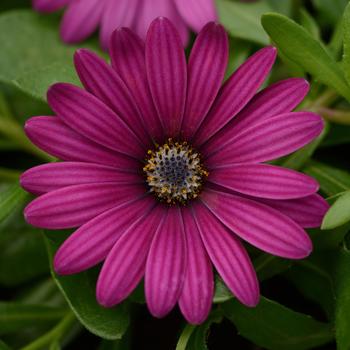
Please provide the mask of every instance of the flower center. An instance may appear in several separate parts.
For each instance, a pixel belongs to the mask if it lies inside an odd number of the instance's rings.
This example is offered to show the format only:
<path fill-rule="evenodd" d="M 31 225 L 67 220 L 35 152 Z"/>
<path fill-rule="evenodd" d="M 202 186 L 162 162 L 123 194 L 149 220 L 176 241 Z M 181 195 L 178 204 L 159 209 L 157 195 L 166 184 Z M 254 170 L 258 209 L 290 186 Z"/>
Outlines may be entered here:
<path fill-rule="evenodd" d="M 171 139 L 168 139 L 168 142 L 161 146 L 157 146 L 155 150 L 148 150 L 147 163 L 143 169 L 147 177 L 147 182 L 151 190 L 159 200 L 170 204 L 174 204 L 178 203 L 185 204 L 191 199 L 196 198 L 200 192 L 204 181 L 208 174 L 203 165 L 199 154 L 186 142 L 175 142 Z"/>

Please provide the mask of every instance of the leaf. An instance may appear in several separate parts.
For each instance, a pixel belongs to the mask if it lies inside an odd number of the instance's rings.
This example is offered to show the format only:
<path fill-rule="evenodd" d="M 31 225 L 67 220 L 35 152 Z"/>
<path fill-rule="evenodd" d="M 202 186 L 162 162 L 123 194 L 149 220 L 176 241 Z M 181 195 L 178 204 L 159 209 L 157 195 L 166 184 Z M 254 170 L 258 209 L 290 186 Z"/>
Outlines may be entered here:
<path fill-rule="evenodd" d="M 266 0 L 267 4 L 276 12 L 281 13 L 288 16 L 291 15 L 292 9 L 292 0 L 286 0 L 280 1 L 282 0 Z"/>
<path fill-rule="evenodd" d="M 305 8 L 301 8 L 300 13 L 300 20 L 301 24 L 311 35 L 314 39 L 319 40 L 320 40 L 320 30 L 316 21 L 309 13 Z"/>
<path fill-rule="evenodd" d="M 8 346 L 0 339 L 0 350 L 10 350 L 10 347 Z"/>
<path fill-rule="evenodd" d="M 0 225 L 7 218 L 9 214 L 15 210 L 18 206 L 22 205 L 26 201 L 29 196 L 19 185 L 20 184 L 15 183 L 5 187 L 5 189 L 1 189 L 0 194 Z"/>
<path fill-rule="evenodd" d="M 303 170 L 304 172 L 313 177 L 320 183 L 321 190 L 328 196 L 333 196 L 350 189 L 350 173 L 343 170 L 338 169 L 316 161 L 310 161 L 307 165 Z"/>
<path fill-rule="evenodd" d="M 334 204 L 331 207 L 326 214 L 323 220 L 321 228 L 326 230 L 327 229 L 332 229 L 340 226 L 350 221 L 350 190 L 338 197 Z"/>
<path fill-rule="evenodd" d="M 113 308 L 105 308 L 99 305 L 96 300 L 95 293 L 96 277 L 92 270 L 77 274 L 66 276 L 59 276 L 54 273 L 52 264 L 54 253 L 67 235 L 62 231 L 45 231 L 45 239 L 49 256 L 51 273 L 58 287 L 78 319 L 89 331 L 102 338 L 112 340 L 121 339 L 129 324 L 129 315 L 126 303 L 121 304 Z"/>
<path fill-rule="evenodd" d="M 234 299 L 226 303 L 222 304 L 222 310 L 225 316 L 235 324 L 240 334 L 257 345 L 272 350 L 301 350 L 319 346 L 332 340 L 334 335 L 331 325 L 317 321 L 310 316 L 290 310 L 284 306 L 266 298 L 262 297 L 257 307 L 253 308 L 249 308 L 243 305 Z"/>
<path fill-rule="evenodd" d="M 285 272 L 283 276 L 293 283 L 296 288 L 309 300 L 313 301 L 320 305 L 326 313 L 329 319 L 333 318 L 335 303 L 335 294 L 331 277 L 329 274 L 316 264 L 309 260 L 305 260 L 293 265 L 290 269 Z M 314 293 L 316 289 L 318 293 Z"/>
<path fill-rule="evenodd" d="M 249 4 L 245 3 L 232 2 L 225 0 L 217 0 L 216 2 L 219 15 L 220 21 L 225 27 L 231 36 L 244 39 L 264 45 L 268 45 L 269 41 L 260 24 L 260 16 L 271 9 L 269 6 L 262 2 L 258 2 Z"/>
<path fill-rule="evenodd" d="M 23 204 L 21 196 L 26 194 L 20 188 L 20 194 L 16 197 L 18 185 L 10 185 L 5 192 L 12 188 L 15 189 L 13 196 L 15 207 L 0 224 L 0 284 L 7 286 L 16 286 L 29 281 L 34 278 L 41 276 L 49 272 L 49 268 L 47 259 L 47 255 L 44 242 L 39 230 L 28 225 L 25 221 L 23 215 Z"/>
<path fill-rule="evenodd" d="M 350 323 L 350 261 L 350 255 L 348 251 L 342 251 L 338 254 L 336 264 L 334 268 L 335 272 L 336 300 L 335 325 L 336 332 L 337 350 L 348 350 L 350 347 L 350 335 L 349 331 Z"/>
<path fill-rule="evenodd" d="M 76 47 L 68 46 L 61 42 L 57 28 L 57 23 L 55 15 L 47 16 L 40 15 L 30 10 L 15 10 L 17 11 L 6 12 L 0 16 L 0 44 L 2 51 L 7 53 L 0 56 L 0 81 L 12 84 L 35 97 L 45 100 L 46 93 L 48 86 L 59 81 L 68 82 L 79 84 L 77 76 L 75 75 L 72 57 Z M 84 43 L 84 47 L 88 46 L 96 49 L 98 46 Z"/>
<path fill-rule="evenodd" d="M 350 2 L 346 7 L 343 18 L 343 60 L 342 60 L 345 77 L 347 80 L 349 84 L 350 82 Z"/>
<path fill-rule="evenodd" d="M 0 302 L 0 333 L 1 335 L 17 331 L 27 327 L 32 327 L 34 323 L 36 326 L 41 324 L 45 325 L 56 322 L 64 316 L 67 311 L 63 308 L 57 308 L 39 305 L 31 305 L 23 304 L 15 302 Z"/>
<path fill-rule="evenodd" d="M 341 69 L 335 61 L 327 52 L 320 43 L 316 40 L 301 26 L 296 23 L 292 20 L 282 15 L 273 13 L 269 13 L 262 16 L 262 24 L 264 28 L 278 48 L 289 59 L 302 67 L 305 71 L 309 73 L 317 80 L 335 89 L 341 95 L 350 100 L 350 89 L 344 77 Z"/>

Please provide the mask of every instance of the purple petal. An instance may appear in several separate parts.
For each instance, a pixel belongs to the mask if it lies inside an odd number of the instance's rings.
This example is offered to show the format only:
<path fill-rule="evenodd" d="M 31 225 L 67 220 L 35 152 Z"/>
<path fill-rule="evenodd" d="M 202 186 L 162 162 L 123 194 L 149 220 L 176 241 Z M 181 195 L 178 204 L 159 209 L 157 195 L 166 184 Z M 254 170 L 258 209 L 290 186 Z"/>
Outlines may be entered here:
<path fill-rule="evenodd" d="M 276 199 L 289 199 L 305 197 L 318 191 L 319 186 L 316 180 L 304 174 L 288 169 L 276 166 L 264 164 L 241 164 L 239 165 L 230 165 L 210 170 L 209 181 L 222 186 L 247 195 L 258 197 Z"/>
<path fill-rule="evenodd" d="M 214 292 L 213 273 L 210 261 L 202 242 L 197 226 L 189 208 L 183 208 L 182 213 L 186 236 L 187 262 L 187 268 L 181 294 L 179 300 L 179 306 L 183 315 L 190 324 L 199 324 L 205 321 L 210 311 Z"/>
<path fill-rule="evenodd" d="M 157 111 L 165 130 L 167 137 L 177 136 L 181 126 L 184 110 L 186 98 L 186 86 L 187 82 L 186 61 L 185 56 L 180 37 L 172 23 L 166 18 L 160 17 L 153 21 L 148 31 L 145 51 L 147 75 L 151 92 Z"/>
<path fill-rule="evenodd" d="M 97 299 L 100 304 L 107 307 L 111 307 L 125 299 L 133 290 L 140 281 L 145 271 L 146 260 L 154 235 L 166 214 L 166 209 L 162 206 L 158 204 L 149 214 L 149 211 L 139 220 L 132 224 L 128 230 L 121 237 L 114 246 L 112 250 L 108 255 L 100 273 L 97 284 Z"/>
<path fill-rule="evenodd" d="M 227 230 L 202 203 L 198 202 L 193 207 L 193 213 L 205 247 L 213 264 L 225 283 L 234 295 L 244 304 L 251 307 L 256 306 L 259 300 L 259 286 L 256 274 L 250 259 L 245 249 L 237 237 Z"/>
<path fill-rule="evenodd" d="M 161 16 L 168 18 L 175 26 L 181 38 L 183 45 L 186 46 L 189 38 L 189 31 L 183 19 L 178 12 L 178 11 L 173 0 L 152 0 L 152 4 L 146 1 L 139 2 L 138 18 L 135 24 L 136 26 L 136 31 L 141 38 L 145 39 L 149 27 L 152 21 L 158 17 Z"/>
<path fill-rule="evenodd" d="M 77 227 L 87 222 L 105 211 L 138 197 L 146 191 L 143 185 L 122 185 L 114 183 L 100 183 L 98 184 L 89 184 L 77 185 L 63 188 L 47 193 L 32 201 L 25 209 L 24 214 L 27 221 L 34 226 L 51 229 L 60 229 Z"/>
<path fill-rule="evenodd" d="M 233 138 L 236 135 L 243 130 L 264 120 L 280 114 L 284 114 L 293 110 L 305 97 L 309 90 L 309 85 L 306 80 L 299 78 L 291 78 L 271 85 L 254 96 L 253 98 L 241 112 L 228 124 L 211 138 L 203 147 L 203 151 L 209 154 L 220 148 Z"/>
<path fill-rule="evenodd" d="M 211 21 L 216 21 L 217 17 L 214 0 L 175 0 L 175 3 L 182 17 L 195 32 L 199 32 L 205 24 Z"/>
<path fill-rule="evenodd" d="M 140 169 L 140 164 L 135 160 L 97 144 L 72 130 L 56 117 L 44 116 L 30 118 L 25 125 L 25 131 L 28 137 L 34 144 L 50 154 L 60 159 L 69 161 L 90 162 L 111 166 L 125 171 L 136 172 Z"/>
<path fill-rule="evenodd" d="M 112 167 L 92 163 L 72 162 L 61 162 L 57 163 L 51 163 L 37 166 L 28 170 L 21 175 L 20 181 L 21 185 L 26 191 L 39 195 L 65 187 L 75 185 L 92 183 L 113 182 L 117 184 L 126 184 L 141 183 L 145 181 L 139 174 L 121 171 Z"/>
<path fill-rule="evenodd" d="M 112 109 L 128 126 L 148 148 L 150 146 L 150 140 L 143 124 L 143 120 L 131 94 L 125 84 L 115 71 L 103 60 L 94 53 L 85 49 L 80 49 L 75 54 L 74 59 L 77 72 L 86 90 L 94 95 Z"/>
<path fill-rule="evenodd" d="M 63 40 L 68 43 L 76 43 L 85 39 L 93 33 L 97 28 L 102 16 L 103 6 L 99 5 L 100 0 L 76 0 L 70 2 L 68 7 L 66 10 L 62 20 L 60 33 Z"/>
<path fill-rule="evenodd" d="M 268 206 L 253 200 L 226 193 L 208 190 L 202 193 L 201 198 L 207 206 L 218 219 L 241 238 L 260 249 L 274 255 L 292 259 L 300 259 L 309 255 L 312 250 L 312 244 L 310 239 L 306 232 L 290 218 L 282 214 L 278 211 Z"/>
<path fill-rule="evenodd" d="M 145 218 L 149 211 L 154 205 L 154 199 L 149 196 L 128 202 L 107 211 L 89 221 L 77 230 L 64 242 L 56 253 L 54 260 L 54 267 L 56 272 L 62 275 L 78 273 L 94 266 L 104 260 L 120 237 L 131 227 L 133 223 L 141 219 Z"/>
<path fill-rule="evenodd" d="M 144 43 L 140 38 L 127 28 L 117 29 L 112 35 L 111 42 L 110 53 L 113 67 L 117 72 L 129 89 L 142 114 L 149 133 L 159 142 L 163 141 L 163 132 L 160 121 L 153 103 L 147 80 L 144 54 Z"/>
<path fill-rule="evenodd" d="M 273 160 L 291 153 L 309 143 L 321 133 L 324 125 L 322 119 L 317 115 L 311 112 L 292 112 L 267 119 L 248 128 L 236 135 L 220 149 L 215 153 L 208 157 L 208 164 L 209 168 L 235 163 L 262 162 Z"/>
<path fill-rule="evenodd" d="M 228 39 L 225 30 L 221 25 L 214 23 L 208 23 L 199 34 L 192 48 L 188 66 L 188 86 L 186 106 L 182 127 L 185 139 L 191 138 L 196 131 L 206 115 L 214 101 L 222 83 L 224 76 L 228 59 Z"/>
<path fill-rule="evenodd" d="M 93 95 L 80 88 L 70 84 L 64 83 L 59 83 L 50 87 L 48 91 L 48 101 L 50 106 L 61 119 L 75 131 L 104 146 L 114 150 L 136 158 L 144 158 L 145 152 L 141 145 L 139 140 L 126 124 L 107 106 Z"/>
<path fill-rule="evenodd" d="M 45 12 L 53 12 L 57 10 L 58 10 L 71 2 L 73 0 L 34 0 L 32 1 L 33 7 L 36 11 Z"/>
<path fill-rule="evenodd" d="M 184 277 L 186 252 L 185 238 L 183 224 L 180 209 L 177 207 L 170 207 L 152 242 L 146 265 L 145 282 L 145 293 L 148 308 L 153 316 L 158 317 L 164 317 L 174 306 L 179 298 Z"/>
<path fill-rule="evenodd" d="M 103 47 L 106 51 L 108 49 L 110 41 L 110 37 L 113 31 L 117 28 L 122 26 L 125 27 L 131 27 L 135 21 L 138 9 L 140 5 L 140 0 L 105 0 L 104 9 L 101 24 L 100 35 L 100 39 Z"/>
<path fill-rule="evenodd" d="M 321 224 L 324 216 L 329 209 L 329 205 L 319 194 L 314 194 L 307 197 L 298 199 L 286 200 L 279 200 L 257 199 L 260 201 L 279 211 L 292 219 L 301 226 L 307 228 L 312 228 L 319 227 Z"/>
<path fill-rule="evenodd" d="M 275 60 L 277 52 L 274 47 L 267 47 L 260 50 L 252 56 L 244 63 L 237 70 L 226 82 L 221 89 L 209 113 L 204 120 L 195 137 L 195 142 L 197 146 L 201 145 L 222 128 L 250 101 L 269 73 Z"/>

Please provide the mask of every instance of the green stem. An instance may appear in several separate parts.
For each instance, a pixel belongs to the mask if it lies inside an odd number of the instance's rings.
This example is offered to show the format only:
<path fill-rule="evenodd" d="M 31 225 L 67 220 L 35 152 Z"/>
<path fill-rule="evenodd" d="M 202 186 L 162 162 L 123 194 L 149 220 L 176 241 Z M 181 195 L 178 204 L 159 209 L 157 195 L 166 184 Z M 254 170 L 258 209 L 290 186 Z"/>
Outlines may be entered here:
<path fill-rule="evenodd" d="M 22 172 L 21 171 L 4 168 L 0 168 L 0 178 L 1 180 L 10 181 L 17 181 L 19 178 Z"/>
<path fill-rule="evenodd" d="M 326 120 L 339 124 L 346 125 L 350 125 L 350 111 L 346 110 L 337 110 L 324 107 L 320 107 L 317 112 L 322 115 Z"/>
<path fill-rule="evenodd" d="M 185 350 L 187 346 L 189 340 L 192 334 L 196 327 L 192 325 L 188 324 L 187 324 L 181 334 L 176 347 L 176 350 Z"/>
<path fill-rule="evenodd" d="M 29 140 L 25 134 L 22 127 L 15 121 L 8 119 L 0 118 L 0 132 L 15 143 L 23 150 L 40 158 L 46 161 L 52 161 L 53 157 L 50 156 L 33 145 Z"/>
<path fill-rule="evenodd" d="M 339 96 L 334 90 L 328 89 L 326 91 L 315 100 L 311 101 L 307 104 L 303 106 L 303 109 L 307 109 L 307 110 L 316 112 L 320 109 L 318 108 L 327 107 L 335 101 Z"/>
<path fill-rule="evenodd" d="M 71 312 L 70 312 L 66 314 L 66 315 L 54 328 L 47 333 L 21 349 L 22 350 L 36 350 L 46 348 L 48 347 L 48 345 L 56 341 L 57 342 L 65 333 L 71 327 L 75 320 L 75 315 Z"/>

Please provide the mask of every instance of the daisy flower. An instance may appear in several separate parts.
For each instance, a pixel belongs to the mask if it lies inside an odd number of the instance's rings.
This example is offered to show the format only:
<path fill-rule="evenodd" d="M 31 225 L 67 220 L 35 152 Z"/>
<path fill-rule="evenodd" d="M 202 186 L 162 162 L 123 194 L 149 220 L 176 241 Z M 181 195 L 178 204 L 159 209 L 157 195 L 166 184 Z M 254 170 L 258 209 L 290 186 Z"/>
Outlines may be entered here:
<path fill-rule="evenodd" d="M 114 29 L 122 26 L 132 28 L 143 40 L 146 36 L 147 30 L 152 20 L 159 16 L 164 16 L 169 18 L 175 25 L 185 46 L 188 41 L 189 29 L 198 33 L 207 22 L 217 20 L 217 15 L 214 0 L 33 0 L 33 8 L 40 12 L 52 12 L 60 9 L 66 7 L 61 26 L 61 37 L 67 43 L 77 43 L 87 38 L 100 26 L 100 38 L 101 44 L 104 49 L 108 48 L 109 40 L 110 36 Z"/>
<path fill-rule="evenodd" d="M 54 259 L 54 268 L 58 274 L 74 274 L 104 262 L 97 282 L 97 300 L 102 306 L 111 307 L 126 299 L 144 277 L 146 302 L 151 313 L 158 318 L 166 315 L 177 303 L 188 322 L 195 324 L 203 322 L 210 311 L 214 290 L 213 267 L 237 299 L 247 306 L 254 307 L 259 301 L 259 283 L 244 242 L 271 254 L 290 259 L 303 259 L 311 253 L 312 243 L 304 228 L 319 226 L 328 204 L 316 193 L 319 186 L 313 178 L 292 170 L 264 163 L 291 153 L 310 142 L 321 133 L 324 124 L 319 116 L 310 112 L 291 112 L 308 93 L 308 84 L 304 79 L 294 78 L 278 82 L 258 92 L 276 59 L 276 48 L 266 47 L 254 54 L 223 84 L 223 80 L 228 58 L 228 37 L 223 27 L 215 23 L 208 23 L 198 35 L 187 63 L 179 33 L 167 18 L 158 18 L 152 22 L 145 43 L 129 29 L 118 29 L 111 37 L 111 66 L 92 52 L 83 49 L 76 52 L 75 63 L 83 88 L 63 83 L 54 84 L 48 91 L 48 102 L 56 116 L 37 116 L 28 120 L 24 130 L 35 145 L 63 161 L 38 166 L 28 170 L 21 176 L 21 184 L 26 190 L 39 196 L 25 208 L 25 219 L 34 226 L 50 229 L 78 228 L 58 250 Z"/>

